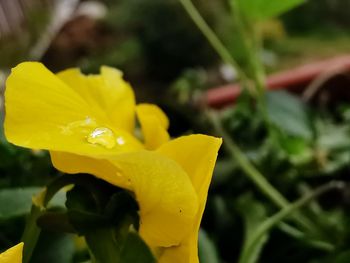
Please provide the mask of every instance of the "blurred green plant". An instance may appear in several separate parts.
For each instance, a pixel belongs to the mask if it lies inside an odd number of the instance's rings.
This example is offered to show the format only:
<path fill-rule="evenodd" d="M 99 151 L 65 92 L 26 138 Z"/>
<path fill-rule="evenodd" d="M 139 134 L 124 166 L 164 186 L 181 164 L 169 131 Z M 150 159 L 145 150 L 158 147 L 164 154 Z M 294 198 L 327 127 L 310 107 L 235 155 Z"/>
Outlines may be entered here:
<path fill-rule="evenodd" d="M 319 31 L 326 32 L 329 34 L 332 32 L 342 30 L 348 31 L 348 27 L 350 23 L 350 20 L 347 11 L 350 6 L 350 0 L 308 0 L 305 5 L 303 5 L 288 13 L 283 19 L 285 22 L 288 29 L 293 32 L 301 32 L 306 33 L 312 31 Z"/>
<path fill-rule="evenodd" d="M 187 16 L 183 16 L 182 7 L 178 5 L 176 0 L 169 0 L 165 1 L 159 0 L 132 0 L 114 1 L 108 0 L 106 2 L 109 11 L 106 18 L 102 21 L 104 25 L 114 38 L 110 38 L 104 49 L 98 50 L 87 59 L 83 59 L 81 63 L 84 69 L 89 72 L 97 69 L 101 63 L 107 64 L 122 69 L 129 75 L 133 76 L 146 75 L 150 78 L 165 82 L 174 80 L 184 69 L 199 66 L 208 66 L 217 61 L 214 54 L 202 35 L 196 29 L 192 22 Z M 197 0 L 201 7 L 201 9 L 207 18 L 214 21 L 221 21 L 221 19 L 213 19 L 218 18 L 222 15 L 222 1 L 217 1 L 209 2 L 201 0 Z M 217 23 L 215 27 L 221 27 Z"/>
<path fill-rule="evenodd" d="M 299 98 L 286 92 L 266 92 L 265 79 L 265 71 L 260 55 L 263 48 L 259 24 L 268 19 L 273 18 L 305 2 L 297 0 L 284 1 L 236 0 L 230 1 L 235 36 L 240 52 L 239 56 L 227 48 L 205 21 L 190 0 L 179 0 L 195 23 L 224 62 L 231 64 L 237 71 L 240 78 L 240 84 L 245 90 L 234 108 L 230 108 L 220 113 L 209 113 L 209 119 L 213 126 L 215 133 L 223 137 L 226 151 L 222 161 L 218 163 L 212 191 L 223 199 L 224 205 L 220 203 L 234 219 L 239 214 L 248 226 L 255 223 L 257 230 L 265 224 L 264 217 L 267 221 L 277 219 L 273 225 L 278 226 L 278 230 L 268 229 L 253 241 L 246 240 L 245 246 L 241 251 L 230 248 L 234 254 L 227 255 L 227 247 L 222 248 L 218 242 L 217 248 L 223 260 L 232 262 L 240 258 L 240 262 L 326 262 L 342 253 L 348 239 L 349 232 L 343 224 L 347 224 L 347 213 L 338 213 L 341 206 L 346 205 L 346 201 L 339 196 L 328 209 L 322 199 L 302 204 L 303 208 L 296 205 L 294 213 L 286 218 L 279 216 L 299 202 L 291 204 L 288 200 L 296 199 L 301 195 L 315 194 L 319 190 L 312 190 L 315 186 L 330 183 L 336 178 L 344 179 L 338 175 L 348 168 L 350 163 L 348 142 L 350 137 L 345 119 L 333 114 L 324 117 L 324 112 L 305 103 Z M 207 227 L 208 234 L 217 241 L 224 237 L 218 225 L 226 225 L 227 231 L 233 231 L 242 226 L 233 220 L 228 224 L 221 220 Z M 294 244 L 303 250 L 287 259 L 283 248 Z M 219 209 L 216 202 L 209 202 L 208 217 L 211 218 L 213 212 Z M 250 198 L 238 209 L 231 206 L 236 203 L 248 194 Z M 336 233 L 330 234 L 335 229 L 331 218 L 338 217 L 341 226 Z M 229 244 L 239 246 L 243 243 L 243 238 L 224 238 L 231 241 Z M 276 211 L 276 206 L 282 210 L 269 217 Z M 245 237 L 250 236 L 250 230 L 246 230 Z M 274 251 L 280 251 L 277 256 L 272 256 Z M 346 192 L 345 188 L 341 188 L 342 195 Z M 341 152 L 334 151 L 333 145 Z M 251 182 L 256 186 L 251 190 Z M 243 173 L 247 178 L 242 178 Z"/>

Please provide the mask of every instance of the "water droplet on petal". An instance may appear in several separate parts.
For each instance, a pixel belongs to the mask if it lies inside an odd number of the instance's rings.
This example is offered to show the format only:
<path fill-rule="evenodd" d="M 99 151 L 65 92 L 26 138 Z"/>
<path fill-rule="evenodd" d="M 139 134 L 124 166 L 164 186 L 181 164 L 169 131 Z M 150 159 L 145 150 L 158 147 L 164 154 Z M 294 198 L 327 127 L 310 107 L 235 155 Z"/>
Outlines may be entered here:
<path fill-rule="evenodd" d="M 116 141 L 118 145 L 124 145 L 125 143 L 125 141 L 123 137 L 117 137 Z"/>
<path fill-rule="evenodd" d="M 96 121 L 90 117 L 89 116 L 85 116 L 87 117 L 83 120 L 76 121 L 72 122 L 67 125 L 59 127 L 61 128 L 61 132 L 65 135 L 71 135 L 76 132 L 86 132 L 86 129 L 96 127 Z"/>
<path fill-rule="evenodd" d="M 113 131 L 108 128 L 104 127 L 100 127 L 95 129 L 88 135 L 87 140 L 89 143 L 94 144 L 100 145 L 108 149 L 109 149 L 113 148 L 116 144 L 115 136 L 114 135 Z"/>

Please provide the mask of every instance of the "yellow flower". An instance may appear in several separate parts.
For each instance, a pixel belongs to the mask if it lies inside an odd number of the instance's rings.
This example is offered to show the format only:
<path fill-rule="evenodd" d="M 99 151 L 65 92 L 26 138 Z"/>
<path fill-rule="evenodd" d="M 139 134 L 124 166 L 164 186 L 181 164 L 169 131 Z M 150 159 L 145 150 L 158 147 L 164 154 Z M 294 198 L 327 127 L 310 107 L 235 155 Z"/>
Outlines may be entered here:
<path fill-rule="evenodd" d="M 197 240 L 198 230 L 206 201 L 207 193 L 221 140 L 213 137 L 202 135 L 186 136 L 170 141 L 167 129 L 169 124 L 166 116 L 156 105 L 146 104 L 136 105 L 132 88 L 123 80 L 120 71 L 107 67 L 101 67 L 101 74 L 84 76 L 78 69 L 70 69 L 54 75 L 40 63 L 26 62 L 14 68 L 6 83 L 5 102 L 6 113 L 5 120 L 5 134 L 8 140 L 17 145 L 32 148 L 49 150 L 55 168 L 67 173 L 89 173 L 112 184 L 134 192 L 140 208 L 140 234 L 155 251 L 159 251 L 160 262 L 198 262 L 197 249 Z M 135 115 L 137 115 L 143 134 L 144 144 L 134 136 L 135 123 Z"/>
<path fill-rule="evenodd" d="M 221 139 L 203 135 L 191 135 L 182 137 L 181 137 L 163 145 L 158 150 L 160 153 L 177 162 L 188 175 L 195 190 L 199 201 L 199 208 L 195 216 L 192 228 L 181 241 L 179 245 L 164 249 L 159 258 L 159 263 L 174 263 L 178 262 L 191 263 L 198 263 L 198 233 L 207 198 L 207 194 L 216 160 L 218 151 L 221 145 L 222 141 Z"/>
<path fill-rule="evenodd" d="M 11 248 L 0 254 L 0 263 L 21 263 L 22 261 L 23 243 L 20 243 L 15 246 Z"/>

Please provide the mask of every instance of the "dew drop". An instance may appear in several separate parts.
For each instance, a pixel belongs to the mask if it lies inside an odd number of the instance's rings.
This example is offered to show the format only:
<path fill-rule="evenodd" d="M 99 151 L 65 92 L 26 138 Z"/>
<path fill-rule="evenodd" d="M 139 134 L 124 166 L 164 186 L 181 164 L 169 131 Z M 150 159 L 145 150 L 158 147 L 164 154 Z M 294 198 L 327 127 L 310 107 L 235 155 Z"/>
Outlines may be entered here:
<path fill-rule="evenodd" d="M 95 129 L 87 136 L 87 141 L 92 144 L 95 144 L 100 145 L 108 149 L 109 149 L 113 148 L 116 144 L 116 142 L 115 137 L 113 131 L 108 128 L 104 127 L 99 127 Z"/>
<path fill-rule="evenodd" d="M 83 131 L 83 133 L 86 129 L 96 127 L 96 121 L 90 117 L 89 116 L 85 116 L 87 117 L 83 120 L 76 121 L 72 122 L 67 125 L 59 127 L 61 128 L 61 132 L 65 135 L 71 135 L 75 133 L 76 132 Z"/>
<path fill-rule="evenodd" d="M 123 137 L 117 137 L 116 141 L 118 145 L 124 145 L 125 143 L 125 141 Z"/>

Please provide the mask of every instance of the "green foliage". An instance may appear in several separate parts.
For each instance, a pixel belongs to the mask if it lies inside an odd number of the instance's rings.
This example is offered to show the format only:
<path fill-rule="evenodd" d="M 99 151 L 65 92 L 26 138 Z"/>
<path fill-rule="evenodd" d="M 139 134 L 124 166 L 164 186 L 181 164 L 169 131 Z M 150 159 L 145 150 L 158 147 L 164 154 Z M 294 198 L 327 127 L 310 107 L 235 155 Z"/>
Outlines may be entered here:
<path fill-rule="evenodd" d="M 46 232 L 42 234 L 40 239 L 37 245 L 36 251 L 32 257 L 31 262 L 40 262 L 61 263 L 72 263 L 74 256 L 76 247 L 75 249 L 74 239 L 72 235 L 62 233 L 52 232 Z"/>
<path fill-rule="evenodd" d="M 106 28 L 115 36 L 114 41 L 106 42 L 107 47 L 96 51 L 92 54 L 90 58 L 85 58 L 81 60 L 82 67 L 88 71 L 96 71 L 101 63 L 121 68 L 129 75 L 136 76 L 145 75 L 149 78 L 164 81 L 174 80 L 181 72 L 188 68 L 205 65 L 209 65 L 215 62 L 216 58 L 212 50 L 201 34 L 189 18 L 183 14 L 182 8 L 176 0 L 132 0 L 112 1 L 106 1 L 109 11 L 107 16 L 103 22 Z M 210 2 L 203 0 L 197 0 L 201 5 L 203 12 L 208 19 L 222 21 L 220 10 L 223 1 L 216 1 Z"/>
<path fill-rule="evenodd" d="M 202 89 L 205 84 L 208 77 L 207 76 L 205 71 L 200 69 L 190 69 L 183 72 L 171 86 L 171 92 L 177 97 L 177 101 L 182 104 L 186 104 L 187 102 L 191 100 L 192 96 L 196 96 L 196 92 L 197 94 Z"/>
<path fill-rule="evenodd" d="M 118 188 L 112 187 L 108 184 L 91 176 L 85 175 L 81 176 L 85 176 L 84 181 L 84 185 L 77 185 L 67 193 L 67 201 L 66 203 L 68 219 L 76 231 L 81 235 L 83 235 L 101 225 L 105 227 L 114 227 L 117 229 L 126 225 L 132 225 L 137 230 L 139 226 L 138 206 L 134 198 L 128 193 Z M 103 193 L 98 189 L 104 189 Z"/>
<path fill-rule="evenodd" d="M 78 234 L 84 236 L 94 259 L 98 262 L 105 263 L 120 262 L 124 263 L 131 262 L 148 262 L 150 263 L 155 262 L 152 253 L 148 247 L 136 232 L 130 231 L 130 229 L 138 230 L 139 224 L 138 205 L 134 198 L 127 192 L 118 188 L 112 186 L 98 179 L 85 175 L 81 175 L 86 177 L 83 183 L 77 185 L 67 193 L 67 210 L 68 220 Z M 99 190 L 104 188 L 104 192 Z"/>
<path fill-rule="evenodd" d="M 22 216 L 30 212 L 32 202 L 31 200 L 33 195 L 34 195 L 40 191 L 40 188 L 36 187 L 20 189 L 2 189 L 0 193 L 0 217 L 2 220 L 12 218 L 10 217 Z"/>
<path fill-rule="evenodd" d="M 263 0 L 230 0 L 233 1 L 237 1 L 240 9 L 242 13 L 252 21 L 258 21 L 265 20 L 271 18 L 276 17 L 306 2 L 303 0 L 267 0 L 269 1 Z"/>
<path fill-rule="evenodd" d="M 58 172 L 52 168 L 52 165 L 48 153 L 41 151 L 33 151 L 17 147 L 7 142 L 3 132 L 3 112 L 0 110 L 0 188 L 20 187 L 35 186 L 33 187 L 43 186 L 49 182 L 53 178 L 57 176 Z"/>
<path fill-rule="evenodd" d="M 268 239 L 268 233 L 263 234 L 259 239 L 255 241 L 255 246 L 251 247 L 252 240 L 255 236 L 256 231 L 260 226 L 263 221 L 267 218 L 266 208 L 260 203 L 254 200 L 251 195 L 242 195 L 238 201 L 239 210 L 242 215 L 244 219 L 245 227 L 245 234 L 244 241 L 241 254 L 240 262 L 251 263 L 257 262 L 264 245 Z M 249 257 L 249 260 L 245 259 Z"/>
<path fill-rule="evenodd" d="M 126 238 L 126 240 L 122 249 L 120 258 L 120 262 L 125 263 L 155 263 L 156 261 L 153 256 L 148 247 L 138 234 L 134 233 L 129 233 Z"/>
<path fill-rule="evenodd" d="M 303 104 L 300 99 L 284 91 L 280 91 L 276 92 L 267 92 L 267 107 L 270 121 L 281 131 L 285 134 L 296 137 L 302 138 L 309 141 L 312 139 L 312 131 L 306 105 Z"/>
<path fill-rule="evenodd" d="M 348 32 L 348 28 L 350 24 L 350 20 L 348 15 L 348 11 L 350 7 L 350 0 L 307 0 L 306 4 L 297 9 L 292 11 L 283 18 L 287 25 L 288 29 L 294 33 L 308 33 L 321 32 L 325 33 L 328 38 L 330 34 L 335 34 L 339 33 L 343 31 Z"/>
<path fill-rule="evenodd" d="M 99 263 L 112 263 L 119 262 L 120 254 L 120 244 L 117 243 L 113 229 L 106 227 L 102 227 L 94 229 L 87 231 L 85 231 L 84 236 L 91 252 L 92 261 Z"/>
<path fill-rule="evenodd" d="M 30 211 L 32 203 L 32 197 L 38 193 L 42 190 L 42 188 L 36 187 L 28 187 L 24 188 L 18 188 L 2 189 L 0 192 L 0 220 L 7 220 L 16 217 L 22 216 L 28 214 Z M 63 207 L 65 200 L 65 193 L 59 192 L 52 201 L 50 205 L 52 207 Z"/>
<path fill-rule="evenodd" d="M 268 92 L 267 97 L 268 112 L 271 122 L 271 136 L 264 122 L 263 115 L 258 111 L 252 99 L 244 92 L 233 107 L 228 108 L 222 112 L 221 117 L 224 126 L 229 133 L 241 147 L 249 159 L 269 180 L 280 192 L 290 200 L 294 200 L 304 193 L 309 193 L 310 189 L 336 178 L 340 179 L 349 170 L 350 134 L 345 112 L 346 107 L 342 105 L 337 109 L 325 110 L 312 105 L 307 105 L 298 97 L 287 92 Z M 345 247 L 350 237 L 349 233 L 346 194 L 347 189 L 338 194 L 332 193 L 321 199 L 310 203 L 303 210 L 311 220 L 313 225 L 321 230 L 324 235 L 316 238 L 314 233 L 302 230 L 296 225 L 281 225 L 269 233 L 269 239 L 260 239 L 261 244 L 255 252 L 259 258 L 259 262 L 308 262 L 327 263 L 338 257 L 343 252 L 322 247 L 324 238 L 340 250 Z M 251 222 L 256 222 L 257 226 L 268 216 L 276 212 L 276 208 L 260 194 L 258 190 L 247 180 L 242 170 L 236 161 L 224 154 L 217 164 L 212 189 L 212 195 L 209 196 L 206 220 L 212 220 L 213 213 L 218 213 L 215 200 L 220 199 L 220 207 L 226 211 L 221 217 L 230 218 L 224 223 L 220 221 L 221 228 L 211 225 L 205 229 L 215 241 L 224 239 L 231 244 L 230 248 L 220 245 L 215 246 L 221 259 L 230 262 L 237 261 L 238 256 L 232 247 L 241 245 L 247 238 L 248 232 L 242 233 L 242 226 L 237 220 L 237 216 L 243 217 L 245 226 Z M 246 201 L 233 207 L 232 203 L 237 199 Z M 225 236 L 226 232 L 236 233 L 235 238 Z M 290 250 L 298 250 L 296 254 L 286 257 Z M 231 255 L 225 254 L 228 248 Z"/>
<path fill-rule="evenodd" d="M 204 230 L 202 228 L 199 232 L 199 238 L 198 242 L 199 250 L 199 259 L 201 263 L 219 263 L 219 259 L 217 253 L 217 251 L 215 245 Z"/>

